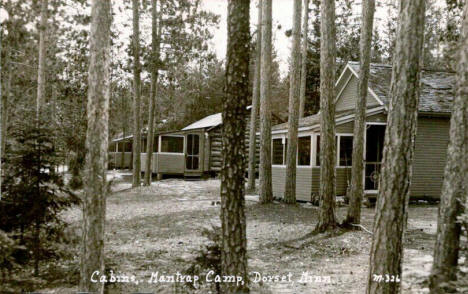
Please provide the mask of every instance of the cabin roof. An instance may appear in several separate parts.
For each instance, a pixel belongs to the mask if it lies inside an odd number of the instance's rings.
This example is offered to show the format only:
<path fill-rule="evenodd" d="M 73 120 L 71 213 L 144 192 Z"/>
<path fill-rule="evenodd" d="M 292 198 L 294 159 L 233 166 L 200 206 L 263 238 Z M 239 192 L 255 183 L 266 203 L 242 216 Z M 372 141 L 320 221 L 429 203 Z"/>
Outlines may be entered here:
<path fill-rule="evenodd" d="M 222 113 L 217 113 L 204 117 L 204 118 L 193 123 L 189 125 L 182 129 L 183 131 L 188 130 L 196 129 L 213 127 L 222 124 Z"/>
<path fill-rule="evenodd" d="M 454 96 L 455 73 L 451 72 L 423 69 L 421 77 L 421 90 L 418 111 L 421 112 L 450 113 Z M 370 64 L 369 87 L 388 108 L 389 103 L 389 99 L 388 95 L 390 88 L 392 72 L 392 66 L 383 64 Z M 359 62 L 349 62 L 348 64 L 352 71 L 358 77 L 360 69 Z"/>
<path fill-rule="evenodd" d="M 299 128 L 304 127 L 312 126 L 321 124 L 320 123 L 320 115 L 321 117 L 320 111 L 319 113 L 305 117 L 299 119 L 299 122 L 298 126 Z M 345 111 L 338 112 L 334 115 L 336 119 L 341 118 L 354 113 L 354 110 L 347 110 Z M 288 127 L 288 123 L 286 122 L 284 123 L 272 126 L 272 131 L 277 130 L 287 129 Z"/>

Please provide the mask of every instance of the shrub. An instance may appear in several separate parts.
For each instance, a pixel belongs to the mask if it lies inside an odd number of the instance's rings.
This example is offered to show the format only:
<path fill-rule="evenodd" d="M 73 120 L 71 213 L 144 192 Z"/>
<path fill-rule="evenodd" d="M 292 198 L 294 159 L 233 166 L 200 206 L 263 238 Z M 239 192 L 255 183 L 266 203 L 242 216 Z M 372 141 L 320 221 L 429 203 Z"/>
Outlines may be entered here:
<path fill-rule="evenodd" d="M 200 283 L 205 280 L 205 276 L 209 270 L 214 271 L 214 275 L 221 275 L 221 260 L 222 238 L 221 227 L 213 225 L 211 228 L 203 228 L 202 235 L 207 238 L 207 242 L 197 253 L 192 263 L 185 273 L 188 275 L 196 275 L 200 276 Z M 209 286 L 217 293 L 221 293 L 221 291 L 219 283 L 215 283 Z M 197 289 L 197 285 L 191 283 L 187 283 L 187 286 L 192 289 Z"/>

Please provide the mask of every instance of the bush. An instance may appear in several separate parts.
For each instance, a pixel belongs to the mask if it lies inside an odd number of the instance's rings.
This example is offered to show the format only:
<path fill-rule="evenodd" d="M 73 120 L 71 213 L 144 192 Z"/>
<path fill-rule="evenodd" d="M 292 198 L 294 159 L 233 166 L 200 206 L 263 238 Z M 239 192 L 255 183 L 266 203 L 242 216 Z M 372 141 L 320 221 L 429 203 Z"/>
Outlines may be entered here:
<path fill-rule="evenodd" d="M 214 275 L 221 275 L 221 260 L 222 238 L 221 227 L 213 225 L 211 228 L 203 228 L 202 235 L 207 238 L 207 242 L 198 252 L 189 268 L 186 270 L 185 274 L 190 275 L 196 275 L 200 276 L 200 283 L 205 280 L 205 276 L 210 270 L 214 271 Z M 214 284 L 209 286 L 217 293 L 221 293 L 221 291 L 219 283 Z M 187 283 L 187 286 L 192 289 L 197 289 L 198 286 L 191 283 Z"/>

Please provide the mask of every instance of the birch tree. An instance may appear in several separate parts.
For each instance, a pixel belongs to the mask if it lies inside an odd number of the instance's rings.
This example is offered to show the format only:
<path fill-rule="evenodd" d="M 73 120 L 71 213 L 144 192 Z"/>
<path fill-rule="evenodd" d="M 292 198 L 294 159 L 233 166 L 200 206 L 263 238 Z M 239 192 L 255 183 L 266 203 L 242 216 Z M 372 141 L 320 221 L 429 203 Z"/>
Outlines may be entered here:
<path fill-rule="evenodd" d="M 260 69 L 262 54 L 261 55 L 262 33 L 262 0 L 258 0 L 258 16 L 257 29 L 255 68 L 255 72 L 253 89 L 252 94 L 252 102 L 250 123 L 249 138 L 249 148 L 248 183 L 248 191 L 255 191 L 256 158 L 256 131 L 257 119 L 259 111 L 260 89 Z"/>
<path fill-rule="evenodd" d="M 92 283 L 90 278 L 94 271 L 104 272 L 104 231 L 106 200 L 106 180 L 108 137 L 108 126 L 110 87 L 110 35 L 111 13 L 111 2 L 106 0 L 93 0 L 91 10 L 90 49 L 90 59 L 88 77 L 87 129 L 86 138 L 86 160 L 84 174 L 84 188 L 82 234 L 82 245 L 79 290 L 99 293 L 103 293 L 103 283 Z"/>
<path fill-rule="evenodd" d="M 360 68 L 358 86 L 358 98 L 356 101 L 353 139 L 352 168 L 350 198 L 345 224 L 360 224 L 361 204 L 364 191 L 363 186 L 364 154 L 364 145 L 366 110 L 368 87 L 369 70 L 370 66 L 372 33 L 373 27 L 373 21 L 375 9 L 375 0 L 364 0 L 362 3 L 362 25 L 360 41 Z"/>
<path fill-rule="evenodd" d="M 335 5 L 334 1 L 322 1 L 320 6 L 321 10 L 321 39 L 320 68 L 320 95 L 321 102 L 320 129 L 321 133 L 320 148 L 321 152 L 320 157 L 320 169 L 321 175 L 320 186 L 319 221 L 316 227 L 316 232 L 322 232 L 336 227 L 335 208 L 335 164 L 336 160 L 335 143 L 335 107 L 334 103 L 335 95 L 334 87 L 335 81 L 336 36 L 335 21 Z"/>
<path fill-rule="evenodd" d="M 47 18 L 48 0 L 42 0 L 41 3 L 40 24 L 39 27 L 39 45 L 38 70 L 37 83 L 37 87 L 36 110 L 38 116 L 45 99 L 45 74 L 46 48 L 45 42 L 47 31 Z"/>
<path fill-rule="evenodd" d="M 261 65 L 260 74 L 261 78 L 260 85 L 260 159 L 259 182 L 259 195 L 261 203 L 269 203 L 273 201 L 272 182 L 271 155 L 271 107 L 270 103 L 271 95 L 271 74 L 272 70 L 271 66 L 272 56 L 272 0 L 264 0 L 262 4 L 262 29 L 261 58 Z"/>
<path fill-rule="evenodd" d="M 227 20 L 228 38 L 226 62 L 225 96 L 223 106 L 222 145 L 221 194 L 222 250 L 221 254 L 222 266 L 222 274 L 243 277 L 243 283 L 222 283 L 223 293 L 248 293 L 247 250 L 245 209 L 245 185 L 244 181 L 245 163 L 244 157 L 245 143 L 245 130 L 246 126 L 245 119 L 248 95 L 249 73 L 249 45 L 250 41 L 249 22 L 249 0 L 229 0 L 228 5 L 228 16 Z"/>
<path fill-rule="evenodd" d="M 133 94 L 133 141 L 132 148 L 133 160 L 133 176 L 132 187 L 139 187 L 141 179 L 141 124 L 140 112 L 141 104 L 141 80 L 140 76 L 141 70 L 140 59 L 139 28 L 139 0 L 132 0 L 133 22 Z"/>
<path fill-rule="evenodd" d="M 304 0 L 303 5 L 302 33 L 301 59 L 300 87 L 299 104 L 299 118 L 305 117 L 304 116 L 305 102 L 306 98 L 305 96 L 306 92 L 307 72 L 307 61 L 308 39 L 308 32 L 309 0 Z"/>
<path fill-rule="evenodd" d="M 429 286 L 433 293 L 439 293 L 443 292 L 444 283 L 450 282 L 455 280 L 459 255 L 460 243 L 461 223 L 457 220 L 462 210 L 462 204 L 467 196 L 466 186 L 464 188 L 464 176 L 466 175 L 468 158 L 467 152 L 468 128 L 468 3 L 465 2 L 463 16 L 458 63 L 455 99 L 454 101 L 450 127 L 450 139 L 447 152 L 447 160 L 444 175 L 444 180 L 441 193 L 441 199 L 438 217 L 437 237 L 434 249 L 434 257 Z"/>
<path fill-rule="evenodd" d="M 401 286 L 400 282 L 402 270 L 401 266 L 403 251 L 402 239 L 407 217 L 407 210 L 409 199 L 409 190 L 416 132 L 417 116 L 420 87 L 420 71 L 423 41 L 425 10 L 425 0 L 405 1 L 401 0 L 399 4 L 399 19 L 389 95 L 390 100 L 389 107 L 379 188 L 373 231 L 373 238 L 370 255 L 370 266 L 367 293 L 399 293 Z M 389 275 L 391 282 L 385 283 L 378 280 L 379 275 Z"/>
<path fill-rule="evenodd" d="M 299 108 L 300 84 L 301 76 L 300 66 L 301 56 L 300 46 L 301 36 L 301 4 L 302 0 L 294 0 L 293 21 L 293 27 L 292 31 L 293 41 L 291 55 L 290 80 L 289 101 L 288 124 L 288 140 L 286 158 L 286 178 L 284 200 L 287 203 L 292 204 L 296 202 L 296 167 L 298 132 Z"/>
<path fill-rule="evenodd" d="M 151 74 L 151 86 L 149 102 L 149 110 L 148 127 L 146 151 L 146 170 L 145 174 L 144 183 L 147 187 L 151 185 L 152 178 L 152 167 L 154 136 L 154 124 L 157 94 L 158 73 L 158 69 L 160 50 L 160 36 L 159 32 L 161 23 L 158 24 L 158 17 L 157 0 L 152 0 L 152 35 L 151 68 L 150 66 Z"/>

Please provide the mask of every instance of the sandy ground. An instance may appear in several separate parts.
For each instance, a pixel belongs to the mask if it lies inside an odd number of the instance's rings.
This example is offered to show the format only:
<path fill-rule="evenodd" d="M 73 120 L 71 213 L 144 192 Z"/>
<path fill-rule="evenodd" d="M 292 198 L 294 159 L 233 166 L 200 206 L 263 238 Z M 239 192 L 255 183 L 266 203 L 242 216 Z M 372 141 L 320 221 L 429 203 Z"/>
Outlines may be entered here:
<path fill-rule="evenodd" d="M 111 293 L 149 292 L 164 293 L 176 292 L 172 284 L 147 284 L 152 272 L 171 274 L 186 269 L 195 252 L 207 241 L 201 234 L 203 228 L 219 223 L 219 180 L 185 181 L 181 179 L 170 179 L 156 182 L 150 187 L 131 189 L 127 174 L 109 174 L 114 177 L 113 192 L 107 201 L 106 255 L 114 272 L 132 274 L 143 281 L 138 285 L 121 283 L 110 287 Z M 283 275 L 292 274 L 292 282 L 260 283 L 253 285 L 253 293 L 363 293 L 366 285 L 371 235 L 364 231 L 349 232 L 333 236 L 327 235 L 308 236 L 317 222 L 317 208 L 307 204 L 291 206 L 280 203 L 265 205 L 257 204 L 257 195 L 248 195 L 246 203 L 249 269 L 267 275 Z M 427 278 L 432 260 L 432 250 L 435 237 L 437 206 L 410 206 L 408 228 L 405 238 L 405 245 L 402 284 L 405 293 L 427 293 Z M 81 212 L 78 207 L 64 213 L 65 220 L 79 231 Z M 372 228 L 374 208 L 362 208 L 362 223 L 368 230 Z M 48 289 L 62 294 L 74 289 L 65 286 L 58 289 Z M 298 281 L 305 272 L 312 278 L 307 282 Z M 346 208 L 342 207 L 338 209 L 338 218 L 344 217 Z"/>

